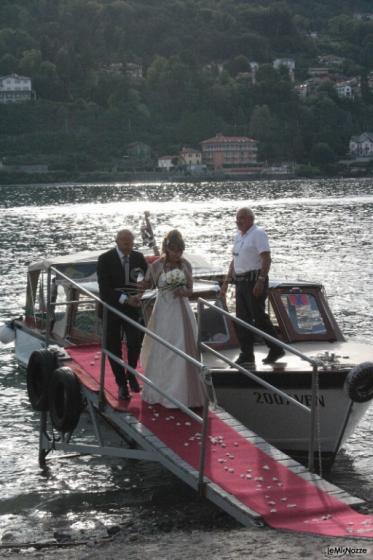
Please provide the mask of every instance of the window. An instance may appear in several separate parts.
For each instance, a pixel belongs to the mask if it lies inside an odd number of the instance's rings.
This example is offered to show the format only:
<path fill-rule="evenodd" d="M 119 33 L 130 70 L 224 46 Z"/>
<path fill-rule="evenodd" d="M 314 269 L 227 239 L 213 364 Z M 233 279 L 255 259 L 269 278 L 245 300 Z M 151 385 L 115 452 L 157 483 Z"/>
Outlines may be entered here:
<path fill-rule="evenodd" d="M 326 334 L 327 330 L 316 300 L 313 294 L 309 293 L 285 293 L 281 295 L 281 300 L 295 332 L 299 334 L 312 334 L 310 333 Z"/>
<path fill-rule="evenodd" d="M 64 285 L 58 284 L 55 278 L 52 281 L 52 290 L 51 297 L 53 302 L 61 305 L 56 305 L 52 308 L 53 310 L 53 316 L 52 333 L 62 338 L 64 337 L 67 323 L 67 309 L 66 305 L 64 305 L 67 300 L 67 290 Z"/>

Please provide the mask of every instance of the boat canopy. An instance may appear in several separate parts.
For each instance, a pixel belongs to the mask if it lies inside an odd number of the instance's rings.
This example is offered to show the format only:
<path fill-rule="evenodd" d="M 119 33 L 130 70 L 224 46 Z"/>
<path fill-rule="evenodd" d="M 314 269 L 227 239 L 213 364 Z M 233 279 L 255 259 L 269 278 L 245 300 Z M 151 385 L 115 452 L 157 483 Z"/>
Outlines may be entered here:
<path fill-rule="evenodd" d="M 99 256 L 104 250 L 98 251 L 88 251 L 59 256 L 55 256 L 47 257 L 39 261 L 29 264 L 28 271 L 31 275 L 36 272 L 47 271 L 50 267 L 54 267 L 60 270 L 66 275 L 73 279 L 93 279 L 96 272 L 96 263 Z M 215 265 L 208 261 L 203 255 L 190 253 L 184 253 L 185 258 L 191 263 L 194 277 L 203 278 L 220 277 L 225 273 L 221 266 Z M 150 256 L 144 252 L 146 258 Z"/>
<path fill-rule="evenodd" d="M 36 262 L 31 263 L 28 268 L 28 272 L 41 271 L 47 271 L 51 266 L 58 268 L 62 265 L 73 265 L 79 263 L 96 263 L 99 255 L 104 251 L 102 250 L 100 251 L 87 251 L 75 253 L 59 256 L 50 256 Z"/>

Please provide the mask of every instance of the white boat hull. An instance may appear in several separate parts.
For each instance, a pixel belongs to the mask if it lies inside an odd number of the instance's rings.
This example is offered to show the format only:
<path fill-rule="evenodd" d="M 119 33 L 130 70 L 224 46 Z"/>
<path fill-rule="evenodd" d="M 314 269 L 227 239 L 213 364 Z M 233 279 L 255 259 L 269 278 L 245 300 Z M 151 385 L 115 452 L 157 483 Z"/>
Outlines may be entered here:
<path fill-rule="evenodd" d="M 218 404 L 254 432 L 276 447 L 291 455 L 307 455 L 309 446 L 311 415 L 269 389 L 260 386 L 247 379 L 244 386 L 237 371 L 230 374 L 222 373 L 226 379 L 223 383 L 219 383 L 220 373 L 213 375 L 214 384 Z M 318 393 L 319 411 L 319 419 L 317 423 L 317 447 L 325 458 L 333 459 L 367 411 L 372 401 L 362 403 L 352 402 L 344 388 L 345 372 L 333 373 L 325 387 L 322 376 L 327 374 L 321 373 L 320 389 Z M 293 374 L 276 372 L 271 382 L 279 389 L 288 394 L 304 405 L 311 407 L 311 371 Z M 26 327 L 15 325 L 15 351 L 18 362 L 26 367 L 32 352 L 45 347 L 45 341 Z M 299 383 L 301 375 L 304 381 Z"/>
<path fill-rule="evenodd" d="M 15 355 L 18 362 L 20 364 L 24 367 L 27 367 L 28 362 L 31 355 L 33 351 L 42 349 L 46 347 L 45 341 L 33 334 L 16 326 L 15 331 Z"/>
<path fill-rule="evenodd" d="M 223 388 L 215 387 L 217 396 L 218 404 L 239 420 L 250 429 L 278 448 L 291 454 L 307 454 L 309 445 L 311 415 L 270 390 L 259 387 L 247 388 L 237 387 Z M 317 438 L 320 443 L 320 450 L 323 455 L 333 457 L 343 445 L 370 406 L 370 402 L 360 403 L 353 402 L 348 397 L 342 387 L 321 389 L 318 395 L 319 408 L 319 419 L 317 423 Z M 311 390 L 287 388 L 283 390 L 297 400 L 309 407 L 311 403 Z"/>

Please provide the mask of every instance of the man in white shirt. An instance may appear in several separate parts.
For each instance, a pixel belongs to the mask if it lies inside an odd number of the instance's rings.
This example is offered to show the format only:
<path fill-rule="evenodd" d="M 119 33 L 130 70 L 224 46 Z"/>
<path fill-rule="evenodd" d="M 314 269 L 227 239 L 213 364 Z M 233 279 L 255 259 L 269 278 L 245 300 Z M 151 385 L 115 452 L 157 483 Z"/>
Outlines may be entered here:
<path fill-rule="evenodd" d="M 235 237 L 233 248 L 233 258 L 230 264 L 227 276 L 221 288 L 221 294 L 224 298 L 227 291 L 228 283 L 233 281 L 236 285 L 236 316 L 246 322 L 254 326 L 275 338 L 277 337 L 274 327 L 268 315 L 265 311 L 265 303 L 268 293 L 268 274 L 271 263 L 270 248 L 266 232 L 254 224 L 255 218 L 253 211 L 246 207 L 238 210 L 236 216 L 236 220 L 238 231 Z M 236 329 L 241 348 L 241 352 L 235 363 L 241 364 L 246 363 L 255 366 L 254 345 L 254 334 L 246 328 L 236 325 Z M 263 363 L 273 363 L 285 354 L 284 350 L 271 341 L 265 341 L 269 349 L 268 355 L 263 359 Z"/>

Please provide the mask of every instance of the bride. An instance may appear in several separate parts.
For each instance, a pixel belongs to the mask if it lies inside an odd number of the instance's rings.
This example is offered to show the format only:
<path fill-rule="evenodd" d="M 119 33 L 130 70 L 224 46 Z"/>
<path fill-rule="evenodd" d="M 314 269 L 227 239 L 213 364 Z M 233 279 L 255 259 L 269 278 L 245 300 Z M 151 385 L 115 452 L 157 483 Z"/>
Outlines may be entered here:
<path fill-rule="evenodd" d="M 198 359 L 197 339 L 197 324 L 188 299 L 192 292 L 192 268 L 190 263 L 182 256 L 185 246 L 184 240 L 178 230 L 173 230 L 168 233 L 163 242 L 161 258 L 152 264 L 148 269 L 145 280 L 146 287 L 158 287 L 156 301 L 148 325 L 149 329 L 179 349 L 191 356 Z M 188 407 L 197 407 L 203 405 L 204 397 L 204 388 L 197 368 L 175 353 L 153 339 L 145 334 L 140 359 L 145 375 L 159 388 Z M 168 408 L 175 408 L 174 404 L 158 392 L 145 383 L 141 398 L 149 404 L 159 403 Z"/>

